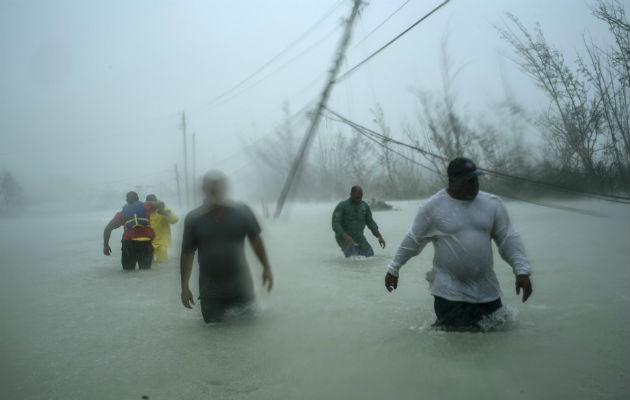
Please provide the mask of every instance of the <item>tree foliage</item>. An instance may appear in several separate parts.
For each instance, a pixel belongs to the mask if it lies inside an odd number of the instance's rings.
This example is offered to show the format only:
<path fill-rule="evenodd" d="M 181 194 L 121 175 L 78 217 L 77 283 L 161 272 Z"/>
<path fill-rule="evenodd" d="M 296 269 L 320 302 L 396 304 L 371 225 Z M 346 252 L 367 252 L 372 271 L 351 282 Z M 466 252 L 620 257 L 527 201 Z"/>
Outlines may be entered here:
<path fill-rule="evenodd" d="M 539 87 L 549 100 L 548 107 L 533 118 L 512 97 L 494 107 L 490 113 L 471 116 L 458 101 L 455 85 L 459 70 L 453 70 L 448 56 L 446 39 L 442 44 L 442 90 L 438 92 L 416 91 L 418 106 L 416 123 L 403 124 L 399 129 L 412 144 L 436 155 L 432 156 L 392 145 L 387 140 L 394 136 L 382 107 L 378 104 L 371 110 L 373 129 L 380 133 L 382 139 L 367 139 L 347 127 L 330 129 L 328 124 L 318 132 L 318 139 L 302 171 L 302 179 L 295 191 L 301 199 L 336 199 L 347 195 L 351 186 L 357 184 L 363 186 L 367 196 L 395 199 L 416 198 L 446 185 L 445 172 L 448 161 L 459 156 L 469 157 L 485 168 L 569 188 L 613 193 L 628 192 L 629 175 L 630 95 L 630 27 L 622 4 L 616 0 L 599 0 L 592 11 L 594 16 L 608 25 L 612 39 L 607 47 L 598 46 L 589 36 L 584 38 L 584 55 L 576 57 L 575 63 L 567 61 L 564 54 L 547 41 L 539 23 L 530 32 L 515 15 L 507 14 L 506 25 L 497 28 L 500 35 L 514 50 L 516 64 Z M 261 181 L 270 198 L 275 198 L 291 166 L 299 145 L 285 107 L 286 119 L 273 137 L 254 148 L 259 174 L 268 173 Z M 533 194 L 533 188 L 520 180 L 487 175 L 484 179 L 484 189 L 508 196 Z M 542 144 L 526 143 L 525 138 L 534 129 L 540 130 L 544 139 Z"/>
<path fill-rule="evenodd" d="M 563 53 L 547 42 L 540 24 L 536 24 L 532 33 L 513 14 L 507 14 L 508 24 L 498 29 L 501 36 L 512 48 L 516 56 L 515 61 L 521 70 L 530 77 L 549 99 L 549 107 L 539 118 L 538 123 L 550 151 L 547 161 L 560 172 L 582 177 L 582 184 L 597 190 L 618 191 L 627 191 L 629 175 L 628 161 L 629 121 L 630 60 L 628 52 L 630 29 L 623 7 L 618 1 L 607 1 L 599 0 L 593 11 L 594 16 L 607 23 L 613 38 L 609 47 L 603 48 L 595 44 L 591 38 L 584 40 L 586 57 L 577 56 L 575 64 L 567 62 Z"/>

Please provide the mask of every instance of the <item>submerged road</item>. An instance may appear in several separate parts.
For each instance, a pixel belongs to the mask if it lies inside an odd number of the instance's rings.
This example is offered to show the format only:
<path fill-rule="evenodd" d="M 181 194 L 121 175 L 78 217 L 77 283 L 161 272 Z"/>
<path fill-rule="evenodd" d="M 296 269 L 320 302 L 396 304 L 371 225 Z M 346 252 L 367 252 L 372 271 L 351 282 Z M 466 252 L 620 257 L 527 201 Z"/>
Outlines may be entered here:
<path fill-rule="evenodd" d="M 495 266 L 502 288 L 510 322 L 502 330 L 486 333 L 447 333 L 432 331 L 433 305 L 424 277 L 430 267 L 433 251 L 431 246 L 402 269 L 399 290 L 389 295 L 383 286 L 384 271 L 416 212 L 419 202 L 394 203 L 400 210 L 373 214 L 389 246 L 382 251 L 369 235 L 377 256 L 366 260 L 345 260 L 337 247 L 329 225 L 333 204 L 293 205 L 281 220 L 260 220 L 276 282 L 271 294 L 263 293 L 260 278 L 261 269 L 249 247 L 247 254 L 258 290 L 260 313 L 255 317 L 217 325 L 204 325 L 198 306 L 188 311 L 179 302 L 179 226 L 175 228 L 171 260 L 148 271 L 122 272 L 120 265 L 119 230 L 113 232 L 111 258 L 101 255 L 102 230 L 114 212 L 51 215 L 44 213 L 0 220 L 0 360 L 0 398 L 7 399 L 195 399 L 419 399 L 498 398 L 521 399 L 608 399 L 629 398 L 630 336 L 630 219 L 628 206 L 596 201 L 556 202 L 558 206 L 593 211 L 593 216 L 517 202 L 506 203 L 514 224 L 522 236 L 534 269 L 532 298 L 523 305 L 515 294 L 511 269 L 495 254 Z M 197 296 L 196 274 L 190 284 Z"/>

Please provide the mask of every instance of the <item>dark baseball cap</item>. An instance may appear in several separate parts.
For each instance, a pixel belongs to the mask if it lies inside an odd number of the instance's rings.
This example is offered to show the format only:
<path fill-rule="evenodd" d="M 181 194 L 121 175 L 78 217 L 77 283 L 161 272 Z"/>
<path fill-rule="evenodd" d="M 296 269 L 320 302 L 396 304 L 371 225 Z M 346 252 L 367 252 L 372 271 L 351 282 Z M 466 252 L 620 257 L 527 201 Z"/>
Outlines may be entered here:
<path fill-rule="evenodd" d="M 457 157 L 450 162 L 447 169 L 447 172 L 449 179 L 460 180 L 467 180 L 478 176 L 484 174 L 480 171 L 477 168 L 473 161 L 467 158 L 461 157 Z"/>

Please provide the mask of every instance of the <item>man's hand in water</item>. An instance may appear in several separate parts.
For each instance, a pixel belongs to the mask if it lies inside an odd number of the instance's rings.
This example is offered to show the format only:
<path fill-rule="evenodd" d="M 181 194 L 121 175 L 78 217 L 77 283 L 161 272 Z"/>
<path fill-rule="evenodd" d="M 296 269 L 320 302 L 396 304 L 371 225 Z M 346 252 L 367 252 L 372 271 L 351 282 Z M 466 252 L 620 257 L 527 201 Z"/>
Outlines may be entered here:
<path fill-rule="evenodd" d="M 266 283 L 267 287 L 267 291 L 270 292 L 273 287 L 273 275 L 270 268 L 264 268 L 263 270 L 262 279 L 263 287 Z"/>
<path fill-rule="evenodd" d="M 347 245 L 351 246 L 356 244 L 355 243 L 354 241 L 347 233 L 343 232 L 342 231 L 342 235 L 347 244 Z"/>
<path fill-rule="evenodd" d="M 398 281 L 398 277 L 393 275 L 388 272 L 385 277 L 385 286 L 388 291 L 391 292 L 397 288 Z"/>
<path fill-rule="evenodd" d="M 522 302 L 525 302 L 530 296 L 532 292 L 532 287 L 531 282 L 528 275 L 517 275 L 515 284 L 516 288 L 516 295 L 520 294 L 520 289 L 523 288 Z"/>
<path fill-rule="evenodd" d="M 378 239 L 378 241 L 381 247 L 384 248 L 385 248 L 386 244 L 385 241 L 382 236 L 379 236 Z"/>
<path fill-rule="evenodd" d="M 103 251 L 103 253 L 107 256 L 109 256 L 111 253 L 111 249 L 109 245 L 108 244 L 104 244 Z"/>
<path fill-rule="evenodd" d="M 187 308 L 192 309 L 192 308 L 191 304 L 195 304 L 193 297 L 193 295 L 189 288 L 182 288 L 181 297 L 182 304 Z"/>

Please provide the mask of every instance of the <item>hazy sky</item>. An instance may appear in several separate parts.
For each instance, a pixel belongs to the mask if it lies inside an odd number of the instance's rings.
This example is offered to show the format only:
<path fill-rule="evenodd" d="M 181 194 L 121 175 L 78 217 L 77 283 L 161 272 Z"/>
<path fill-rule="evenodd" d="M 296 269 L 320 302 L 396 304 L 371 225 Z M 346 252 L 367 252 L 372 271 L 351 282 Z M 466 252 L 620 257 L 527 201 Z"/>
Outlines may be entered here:
<path fill-rule="evenodd" d="M 189 133 L 196 132 L 199 171 L 217 166 L 217 161 L 229 158 L 222 168 L 236 171 L 248 162 L 239 151 L 242 145 L 269 134 L 281 119 L 283 101 L 288 101 L 293 112 L 318 97 L 341 33 L 340 20 L 349 14 L 352 0 L 180 1 L 0 1 L 0 168 L 8 168 L 25 184 L 39 183 L 62 176 L 91 185 L 129 184 L 171 172 L 174 163 L 182 163 L 180 112 L 187 112 Z M 541 98 L 531 82 L 518 72 L 506 56 L 511 54 L 492 26 L 503 22 L 505 12 L 515 13 L 529 29 L 539 21 L 548 39 L 571 59 L 582 46 L 582 35 L 588 31 L 598 40 L 606 38 L 606 28 L 589 13 L 592 2 L 579 0 L 454 0 L 334 89 L 330 103 L 331 107 L 367 125 L 371 119 L 369 109 L 380 101 L 395 133 L 401 121 L 412 119 L 416 101 L 409 88 L 440 91 L 440 45 L 448 32 L 449 52 L 454 67 L 465 66 L 456 83 L 460 103 L 482 108 L 501 100 L 503 93 L 502 73 L 517 100 L 534 110 L 541 107 Z M 441 1 L 411 0 L 397 14 L 359 45 L 355 45 L 406 0 L 371 0 L 356 25 L 343 71 L 355 64 L 435 7 Z M 219 104 L 211 101 L 256 70 L 298 38 L 329 11 L 328 17 L 284 55 L 235 92 L 239 95 Z"/>

